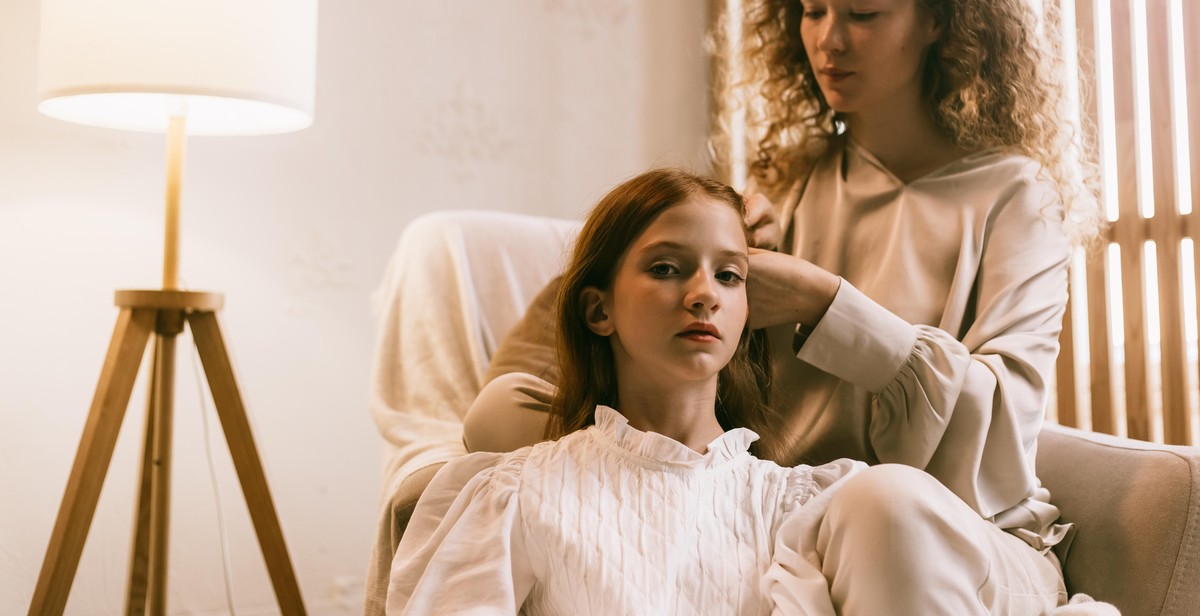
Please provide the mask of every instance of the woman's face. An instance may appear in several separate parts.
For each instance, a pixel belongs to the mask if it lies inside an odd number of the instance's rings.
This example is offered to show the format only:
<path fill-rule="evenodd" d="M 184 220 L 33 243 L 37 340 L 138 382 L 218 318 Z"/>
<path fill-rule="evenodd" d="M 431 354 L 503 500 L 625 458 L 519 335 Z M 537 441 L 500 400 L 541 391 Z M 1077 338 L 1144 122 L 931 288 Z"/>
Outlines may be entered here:
<path fill-rule="evenodd" d="M 914 0 L 803 0 L 803 16 L 801 22 L 801 36 L 816 79 L 826 100 L 833 110 L 846 115 L 869 113 L 902 103 L 908 105 L 919 103 L 922 95 L 922 63 L 930 45 L 937 40 L 940 30 L 929 13 Z"/>
<path fill-rule="evenodd" d="M 598 294 L 604 319 L 600 324 L 590 320 L 593 331 L 610 337 L 619 380 L 624 386 L 669 387 L 688 382 L 712 380 L 734 355 L 749 315 L 745 284 L 748 273 L 748 250 L 740 214 L 728 204 L 700 195 L 664 211 L 631 243 L 618 266 L 611 288 Z"/>

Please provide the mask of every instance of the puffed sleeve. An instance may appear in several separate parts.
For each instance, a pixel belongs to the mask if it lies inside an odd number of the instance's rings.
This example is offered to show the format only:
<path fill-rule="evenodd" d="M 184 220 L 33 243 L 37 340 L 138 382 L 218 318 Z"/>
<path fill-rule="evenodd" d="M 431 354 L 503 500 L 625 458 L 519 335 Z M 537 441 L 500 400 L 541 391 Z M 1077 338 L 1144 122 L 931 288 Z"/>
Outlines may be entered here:
<path fill-rule="evenodd" d="M 386 608 L 388 614 L 516 614 L 530 591 L 534 578 L 526 553 L 518 494 L 521 468 L 528 456 L 529 447 L 509 454 L 477 453 L 455 459 L 440 470 L 421 497 L 396 552 L 391 569 Z"/>
<path fill-rule="evenodd" d="M 784 498 L 782 519 L 775 537 L 772 561 L 762 581 L 762 591 L 772 600 L 772 613 L 778 615 L 835 616 L 836 612 L 831 602 L 828 583 L 821 570 L 821 562 L 816 550 L 818 532 L 832 497 L 848 477 L 866 468 L 866 463 L 844 459 L 840 459 L 818 467 L 797 467 L 790 476 Z"/>
<path fill-rule="evenodd" d="M 1062 210 L 1051 185 L 1027 178 L 990 212 L 983 236 L 979 266 L 961 340 L 937 327 L 907 323 L 843 280 L 832 306 L 797 354 L 800 359 L 872 393 L 869 439 L 879 461 L 907 464 L 927 471 L 985 517 L 991 517 L 1031 496 L 1038 487 L 1033 464 L 1037 436 L 1041 428 L 1067 297 L 1067 268 L 1071 249 L 1062 227 Z"/>

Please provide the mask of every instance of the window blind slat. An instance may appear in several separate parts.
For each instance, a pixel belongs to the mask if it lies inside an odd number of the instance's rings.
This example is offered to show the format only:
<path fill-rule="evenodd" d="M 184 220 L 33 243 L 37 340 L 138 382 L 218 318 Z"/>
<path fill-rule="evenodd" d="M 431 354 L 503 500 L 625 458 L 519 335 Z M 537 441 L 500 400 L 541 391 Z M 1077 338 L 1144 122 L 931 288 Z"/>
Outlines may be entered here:
<path fill-rule="evenodd" d="M 1088 254 L 1084 265 L 1087 294 L 1086 299 L 1088 350 L 1088 373 L 1090 409 L 1078 411 L 1090 415 L 1092 430 L 1115 434 L 1112 400 L 1109 323 L 1107 288 L 1106 252 L 1102 244 Z M 1104 141 L 1099 127 L 1103 125 L 1097 93 L 1101 91 L 1098 73 L 1102 66 L 1097 51 L 1098 27 L 1095 0 L 1076 0 L 1075 5 L 1075 22 L 1078 70 L 1081 93 L 1081 126 L 1085 142 L 1096 144 L 1093 163 L 1099 165 L 1107 148 L 1113 147 Z"/>
<path fill-rule="evenodd" d="M 1161 411 L 1164 441 L 1171 444 L 1186 444 L 1191 434 L 1186 388 L 1182 288 L 1180 276 L 1180 246 L 1182 231 L 1176 195 L 1176 153 L 1172 74 L 1174 59 L 1172 54 L 1171 7 L 1168 1 L 1146 3 L 1146 31 L 1150 102 L 1149 117 L 1154 204 L 1154 215 L 1149 224 L 1149 238 L 1155 242 L 1159 315 Z"/>
<path fill-rule="evenodd" d="M 1135 22 L 1131 0 L 1111 0 L 1111 43 L 1116 141 L 1117 163 L 1118 218 L 1113 225 L 1114 237 L 1120 247 L 1124 343 L 1125 409 L 1128 436 L 1149 441 L 1151 436 L 1146 360 L 1146 342 L 1143 305 L 1142 242 L 1137 165 L 1136 103 L 1135 96 L 1137 90 L 1132 26 Z"/>
<path fill-rule="evenodd" d="M 1116 435 L 1116 423 L 1113 410 L 1111 364 L 1110 360 L 1111 346 L 1109 331 L 1109 300 L 1107 296 L 1108 280 L 1108 273 L 1106 265 L 1106 250 L 1096 250 L 1086 264 L 1090 365 L 1090 390 L 1092 430 Z"/>

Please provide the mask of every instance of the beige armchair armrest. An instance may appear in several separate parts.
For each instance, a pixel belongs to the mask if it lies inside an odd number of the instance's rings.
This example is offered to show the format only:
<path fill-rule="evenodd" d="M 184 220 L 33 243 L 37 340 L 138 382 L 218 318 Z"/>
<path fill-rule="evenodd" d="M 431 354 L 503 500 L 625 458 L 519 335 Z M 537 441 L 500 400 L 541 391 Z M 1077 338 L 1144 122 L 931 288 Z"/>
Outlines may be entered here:
<path fill-rule="evenodd" d="M 1047 425 L 1039 438 L 1037 472 L 1062 514 L 1062 519 L 1079 527 L 1064 562 L 1065 583 L 1072 594 L 1081 592 L 1116 605 L 1124 615 L 1194 616 L 1200 614 L 1200 448 L 1172 447 Z"/>

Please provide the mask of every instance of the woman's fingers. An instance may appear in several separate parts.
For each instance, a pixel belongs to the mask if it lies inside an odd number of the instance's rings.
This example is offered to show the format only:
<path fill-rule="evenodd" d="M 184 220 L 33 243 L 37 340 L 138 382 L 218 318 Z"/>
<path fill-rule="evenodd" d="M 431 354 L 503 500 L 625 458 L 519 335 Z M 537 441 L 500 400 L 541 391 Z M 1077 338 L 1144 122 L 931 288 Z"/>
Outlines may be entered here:
<path fill-rule="evenodd" d="M 782 231 L 777 221 L 774 205 L 762 193 L 748 193 L 745 200 L 746 204 L 746 223 L 751 232 L 751 243 L 753 247 L 773 250 L 778 249 L 782 239 Z"/>

